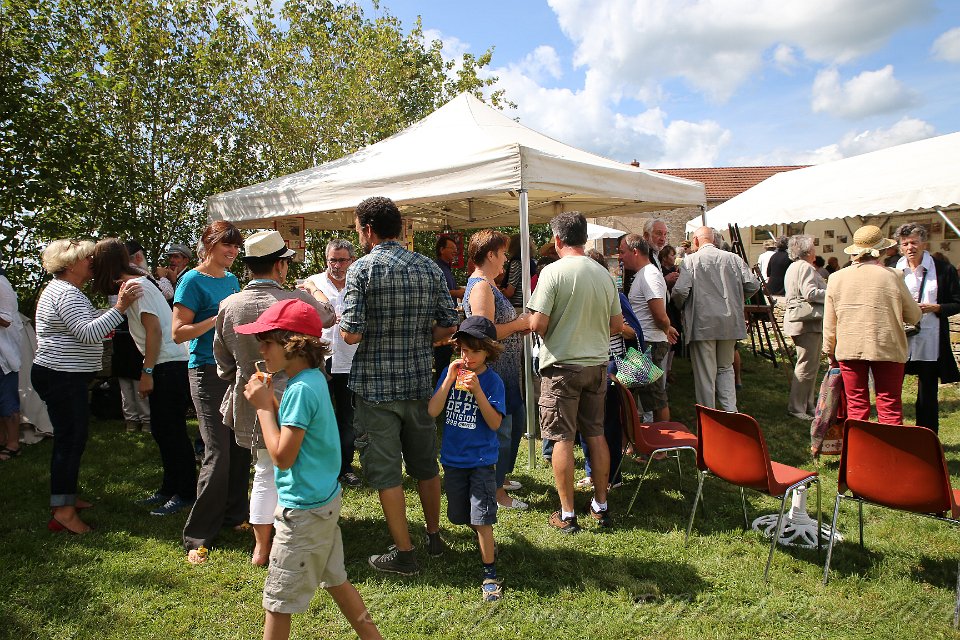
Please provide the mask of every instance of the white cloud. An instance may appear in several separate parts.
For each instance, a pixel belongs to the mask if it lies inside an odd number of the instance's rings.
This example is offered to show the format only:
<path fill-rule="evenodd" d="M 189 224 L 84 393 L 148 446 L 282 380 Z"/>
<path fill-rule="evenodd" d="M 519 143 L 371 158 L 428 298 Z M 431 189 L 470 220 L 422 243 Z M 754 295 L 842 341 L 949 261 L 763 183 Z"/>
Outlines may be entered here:
<path fill-rule="evenodd" d="M 563 74 L 560 58 L 553 46 L 541 45 L 522 59 L 519 63 L 512 65 L 515 69 L 531 78 L 541 82 L 548 80 L 559 80 Z"/>
<path fill-rule="evenodd" d="M 788 45 L 784 44 L 780 44 L 775 48 L 773 55 L 773 59 L 778 68 L 783 71 L 788 71 L 799 63 L 796 57 L 796 53 L 794 49 Z"/>
<path fill-rule="evenodd" d="M 951 62 L 960 62 L 960 26 L 950 30 L 939 36 L 932 46 L 931 51 L 935 58 Z"/>
<path fill-rule="evenodd" d="M 819 71 L 814 81 L 812 91 L 812 110 L 817 113 L 826 113 L 839 117 L 857 119 L 872 115 L 892 112 L 912 105 L 916 100 L 916 96 L 894 77 L 893 65 L 888 65 L 876 71 L 865 71 L 841 84 L 840 73 L 834 68 Z"/>
<path fill-rule="evenodd" d="M 491 70 L 499 79 L 498 86 L 506 90 L 506 95 L 517 104 L 517 110 L 510 115 L 518 116 L 522 123 L 565 143 L 614 159 L 626 162 L 637 159 L 643 167 L 675 167 L 708 166 L 715 164 L 723 148 L 731 139 L 731 133 L 712 120 L 696 122 L 680 120 L 669 121 L 666 113 L 658 108 L 651 108 L 634 115 L 627 115 L 619 110 L 621 96 L 611 86 L 606 76 L 588 71 L 584 87 L 578 90 L 544 87 L 527 72 L 524 63 Z"/>
<path fill-rule="evenodd" d="M 548 0 L 563 31 L 576 46 L 575 63 L 634 86 L 643 87 L 662 78 L 679 77 L 720 103 L 728 100 L 738 87 L 762 69 L 765 53 L 775 47 L 774 62 L 790 57 L 782 45 L 788 46 L 794 59 L 799 53 L 811 61 L 839 65 L 879 49 L 897 29 L 931 15 L 934 0 L 825 0 L 813 2 L 783 2 L 779 0 L 604 0 Z"/>
<path fill-rule="evenodd" d="M 880 128 L 849 132 L 841 137 L 839 142 L 823 146 L 812 150 L 797 152 L 780 149 L 766 154 L 738 159 L 736 163 L 745 166 L 772 165 L 801 165 L 818 164 L 854 156 L 894 146 L 928 138 L 937 134 L 935 128 L 925 121 L 905 116 L 888 128 Z"/>

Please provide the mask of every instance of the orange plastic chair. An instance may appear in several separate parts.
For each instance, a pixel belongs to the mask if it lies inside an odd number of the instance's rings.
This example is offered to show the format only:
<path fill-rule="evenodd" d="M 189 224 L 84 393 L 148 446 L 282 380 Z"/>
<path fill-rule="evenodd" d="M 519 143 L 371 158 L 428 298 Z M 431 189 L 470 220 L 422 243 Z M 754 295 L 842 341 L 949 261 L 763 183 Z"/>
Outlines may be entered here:
<path fill-rule="evenodd" d="M 756 420 L 750 416 L 740 413 L 728 412 L 696 405 L 699 436 L 698 459 L 699 483 L 684 542 L 689 538 L 706 476 L 712 475 L 740 488 L 745 524 L 749 528 L 744 489 L 748 488 L 781 500 L 781 506 L 763 578 L 767 580 L 773 554 L 781 534 L 787 494 L 802 486 L 817 485 L 817 516 L 819 533 L 821 520 L 819 475 L 816 473 L 771 461 L 764 437 Z M 821 545 L 818 533 L 818 551 Z"/>
<path fill-rule="evenodd" d="M 631 392 L 613 376 L 611 376 L 621 401 L 621 422 L 625 436 L 635 452 L 642 454 L 648 459 L 626 513 L 631 512 L 651 463 L 657 455 L 673 453 L 677 460 L 678 472 L 682 481 L 682 470 L 680 465 L 679 452 L 683 450 L 690 450 L 695 457 L 697 453 L 697 437 L 683 424 L 676 422 L 659 422 L 648 424 L 642 422 L 636 403 Z M 611 476 L 616 478 L 617 469 Z"/>
<path fill-rule="evenodd" d="M 943 449 L 936 433 L 924 427 L 890 425 L 849 419 L 845 422 L 838 479 L 838 489 L 824 569 L 823 585 L 827 585 L 840 505 L 843 500 L 855 500 L 858 504 L 860 544 L 863 547 L 863 504 L 865 503 L 932 518 L 953 525 L 960 525 L 960 491 L 952 488 Z M 953 623 L 956 628 L 960 620 L 960 571 L 958 571 L 957 595 Z"/>

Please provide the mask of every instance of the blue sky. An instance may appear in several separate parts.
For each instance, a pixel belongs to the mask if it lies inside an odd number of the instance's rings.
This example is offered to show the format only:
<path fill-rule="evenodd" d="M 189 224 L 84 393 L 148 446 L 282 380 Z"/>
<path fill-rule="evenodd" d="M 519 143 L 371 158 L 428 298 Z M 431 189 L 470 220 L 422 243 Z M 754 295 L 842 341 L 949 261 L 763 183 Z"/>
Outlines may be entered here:
<path fill-rule="evenodd" d="M 446 56 L 495 48 L 491 72 L 517 108 L 512 114 L 524 124 L 566 142 L 621 161 L 639 160 L 642 166 L 655 168 L 818 163 L 960 130 L 960 3 L 956 0 L 528 0 L 469 2 L 430 0 L 381 0 L 379 12 L 394 15 L 409 29 L 419 14 L 428 38 L 442 40 Z M 365 0 L 368 15 L 378 14 Z"/>

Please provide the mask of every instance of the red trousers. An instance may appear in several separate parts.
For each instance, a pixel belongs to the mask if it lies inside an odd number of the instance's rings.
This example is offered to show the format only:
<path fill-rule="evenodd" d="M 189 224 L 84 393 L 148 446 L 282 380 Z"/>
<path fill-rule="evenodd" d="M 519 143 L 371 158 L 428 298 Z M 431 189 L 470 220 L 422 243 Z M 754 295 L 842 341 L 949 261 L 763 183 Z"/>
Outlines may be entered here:
<path fill-rule="evenodd" d="M 876 393 L 876 403 L 879 422 L 884 424 L 903 425 L 903 414 L 901 397 L 905 363 L 878 361 L 848 360 L 839 362 L 847 405 L 847 418 L 870 421 L 870 408 L 869 373 L 872 371 Z"/>

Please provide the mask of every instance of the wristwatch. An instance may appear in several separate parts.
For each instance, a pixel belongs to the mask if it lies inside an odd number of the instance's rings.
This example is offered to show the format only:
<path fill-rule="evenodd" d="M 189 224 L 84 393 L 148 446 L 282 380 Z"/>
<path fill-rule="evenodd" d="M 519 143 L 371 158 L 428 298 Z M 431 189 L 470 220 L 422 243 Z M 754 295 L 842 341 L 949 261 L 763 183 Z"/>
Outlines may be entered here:
<path fill-rule="evenodd" d="M 152 375 L 154 368 L 152 367 L 143 367 L 141 372 Z"/>

